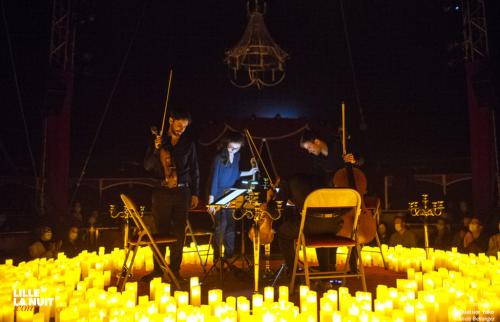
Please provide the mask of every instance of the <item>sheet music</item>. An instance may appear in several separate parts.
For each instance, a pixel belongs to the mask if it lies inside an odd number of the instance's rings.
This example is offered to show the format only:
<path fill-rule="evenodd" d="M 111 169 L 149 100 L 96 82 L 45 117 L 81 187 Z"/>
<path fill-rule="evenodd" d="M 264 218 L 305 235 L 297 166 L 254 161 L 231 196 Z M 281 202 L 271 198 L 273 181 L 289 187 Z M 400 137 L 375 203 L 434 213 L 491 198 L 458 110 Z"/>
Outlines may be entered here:
<path fill-rule="evenodd" d="M 218 200 L 214 203 L 215 205 L 224 206 L 228 204 L 233 200 L 247 191 L 247 189 L 236 189 L 232 191 Z"/>

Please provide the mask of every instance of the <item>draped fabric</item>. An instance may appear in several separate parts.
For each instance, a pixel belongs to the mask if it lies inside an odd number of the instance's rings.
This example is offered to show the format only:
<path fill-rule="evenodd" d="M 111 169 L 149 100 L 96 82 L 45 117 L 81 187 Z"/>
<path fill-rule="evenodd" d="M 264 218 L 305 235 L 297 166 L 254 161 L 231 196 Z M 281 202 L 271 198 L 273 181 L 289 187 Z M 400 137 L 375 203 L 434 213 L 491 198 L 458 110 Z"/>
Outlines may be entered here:
<path fill-rule="evenodd" d="M 493 216 L 492 211 L 495 204 L 495 180 L 496 178 L 495 159 L 493 111 L 494 105 L 493 93 L 490 80 L 488 74 L 488 63 L 485 59 L 466 63 L 467 87 L 467 91 L 470 127 L 470 140 L 471 162 L 473 201 L 474 215 L 480 217 L 482 222 L 486 223 L 491 216 Z"/>
<path fill-rule="evenodd" d="M 55 223 L 68 214 L 68 188 L 69 166 L 71 108 L 73 92 L 73 77 L 68 71 L 62 75 L 66 85 L 66 89 L 64 99 L 46 118 L 46 151 L 47 155 L 46 160 L 46 204 L 47 216 L 50 222 Z"/>

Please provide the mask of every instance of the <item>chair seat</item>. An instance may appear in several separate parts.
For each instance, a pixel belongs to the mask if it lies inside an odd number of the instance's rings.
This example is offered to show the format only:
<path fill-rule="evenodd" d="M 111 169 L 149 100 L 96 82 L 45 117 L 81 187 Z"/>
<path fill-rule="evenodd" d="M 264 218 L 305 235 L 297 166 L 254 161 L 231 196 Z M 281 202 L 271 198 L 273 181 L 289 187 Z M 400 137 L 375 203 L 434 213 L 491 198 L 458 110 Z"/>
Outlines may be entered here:
<path fill-rule="evenodd" d="M 322 247 L 334 247 L 351 246 L 355 246 L 356 244 L 354 240 L 350 238 L 328 234 L 322 234 L 318 235 L 306 236 L 306 243 L 307 247 L 321 248 Z"/>
<path fill-rule="evenodd" d="M 191 234 L 196 236 L 209 235 L 213 234 L 213 230 L 208 229 L 204 229 L 200 228 L 198 229 L 193 229 Z"/>
<path fill-rule="evenodd" d="M 152 235 L 152 236 L 156 244 L 157 243 L 158 244 L 173 243 L 177 241 L 177 237 L 169 234 L 157 233 L 153 234 Z M 145 245 L 149 244 L 149 240 L 147 236 L 145 234 L 139 244 L 141 245 Z M 132 243 L 136 244 L 138 240 L 138 236 L 134 236 L 129 239 L 130 243 Z"/>

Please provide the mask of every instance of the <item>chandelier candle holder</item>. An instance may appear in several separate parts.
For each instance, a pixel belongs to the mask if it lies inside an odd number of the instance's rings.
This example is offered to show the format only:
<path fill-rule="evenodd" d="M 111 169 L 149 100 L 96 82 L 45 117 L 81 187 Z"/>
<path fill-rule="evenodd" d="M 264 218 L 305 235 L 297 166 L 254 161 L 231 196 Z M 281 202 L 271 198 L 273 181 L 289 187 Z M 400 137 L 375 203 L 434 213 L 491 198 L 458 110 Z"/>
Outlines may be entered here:
<path fill-rule="evenodd" d="M 277 45 L 271 36 L 264 22 L 265 6 L 265 0 L 255 0 L 252 8 L 250 0 L 247 2 L 248 18 L 248 23 L 245 31 L 240 41 L 232 48 L 225 53 L 225 64 L 228 65 L 231 83 L 237 87 L 244 88 L 254 85 L 258 88 L 274 86 L 282 82 L 285 76 L 285 62 L 288 58 L 288 54 Z"/>
<path fill-rule="evenodd" d="M 441 216 L 444 212 L 445 208 L 444 205 L 444 201 L 429 201 L 429 194 L 421 194 L 422 199 L 421 202 L 417 201 L 412 201 L 408 203 L 409 207 L 409 211 L 411 216 L 418 217 L 423 217 L 424 229 L 424 234 L 425 250 L 428 259 L 429 251 L 428 226 L 428 217 Z"/>
<path fill-rule="evenodd" d="M 254 291 L 256 294 L 259 290 L 259 274 L 260 266 L 259 268 L 260 247 L 261 243 L 260 236 L 260 226 L 263 221 L 265 216 L 269 216 L 272 221 L 276 220 L 280 218 L 284 209 L 282 201 L 276 201 L 276 214 L 263 210 L 261 206 L 262 204 L 259 197 L 259 192 L 250 190 L 246 196 L 246 202 L 241 216 L 235 216 L 236 211 L 232 213 L 235 220 L 241 220 L 246 217 L 247 218 L 253 220 L 253 240 L 254 263 L 253 262 L 254 270 Z M 229 206 L 235 210 L 236 206 L 234 203 Z"/>
<path fill-rule="evenodd" d="M 123 218 L 124 222 L 124 249 L 127 249 L 129 237 L 130 223 L 130 216 L 129 212 L 125 206 L 121 211 L 117 210 L 115 205 L 110 203 L 109 207 L 109 211 L 110 217 L 114 219 L 119 218 Z M 140 217 L 143 217 L 145 210 L 145 206 L 140 206 Z"/>

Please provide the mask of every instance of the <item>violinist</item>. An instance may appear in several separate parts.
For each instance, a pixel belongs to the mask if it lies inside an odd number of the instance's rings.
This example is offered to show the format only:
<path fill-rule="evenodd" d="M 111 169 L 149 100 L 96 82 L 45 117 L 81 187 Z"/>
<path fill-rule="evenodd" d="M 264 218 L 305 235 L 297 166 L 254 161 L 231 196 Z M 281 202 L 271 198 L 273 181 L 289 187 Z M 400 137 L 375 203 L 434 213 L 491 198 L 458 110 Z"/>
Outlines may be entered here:
<path fill-rule="evenodd" d="M 342 155 L 338 142 L 333 139 L 329 140 L 321 138 L 311 130 L 305 130 L 300 140 L 300 147 L 308 152 L 311 157 L 311 166 L 308 172 L 296 174 L 287 180 L 281 180 L 278 194 L 274 198 L 285 202 L 290 201 L 295 205 L 296 212 L 284 218 L 283 223 L 277 228 L 278 243 L 288 269 L 292 270 L 295 253 L 294 242 L 298 235 L 300 226 L 300 213 L 306 197 L 313 191 L 320 188 L 333 187 L 333 176 L 337 170 L 343 167 L 345 162 L 355 164 L 356 160 L 353 154 Z M 315 234 L 331 232 L 338 232 L 342 226 L 342 217 L 329 218 L 311 216 L 306 220 L 305 233 Z M 316 249 L 320 271 L 335 271 L 336 259 L 336 249 Z M 351 256 L 351 269 L 355 269 L 355 256 Z M 268 204 L 268 210 L 273 211 L 273 202 Z"/>
<path fill-rule="evenodd" d="M 188 209 L 197 207 L 199 192 L 199 169 L 195 144 L 193 138 L 185 132 L 191 121 L 190 114 L 185 111 L 177 110 L 170 113 L 168 131 L 162 136 L 157 135 L 147 150 L 144 162 L 144 167 L 157 182 L 152 191 L 152 211 L 158 232 L 163 233 L 170 232 L 176 235 L 178 241 L 170 246 L 170 267 L 175 276 L 182 281 L 179 271 L 181 265 L 186 222 Z M 159 266 L 155 264 L 155 270 L 144 279 L 148 280 L 163 274 Z M 160 250 L 164 252 L 165 248 Z"/>
<path fill-rule="evenodd" d="M 209 204 L 222 197 L 228 189 L 233 188 L 240 177 L 253 175 L 259 170 L 255 167 L 247 171 L 241 171 L 239 166 L 240 156 L 240 150 L 244 143 L 244 138 L 239 132 L 231 132 L 219 141 L 216 155 L 212 164 L 210 180 L 210 194 L 208 200 Z M 234 255 L 235 231 L 235 222 L 232 216 L 232 210 L 227 208 L 223 208 L 218 211 L 214 208 L 209 208 L 209 212 L 215 217 L 215 239 L 216 247 L 214 247 L 214 258 L 219 258 L 220 254 L 220 237 L 222 237 L 222 243 L 224 246 L 224 258 L 230 258 Z"/>

